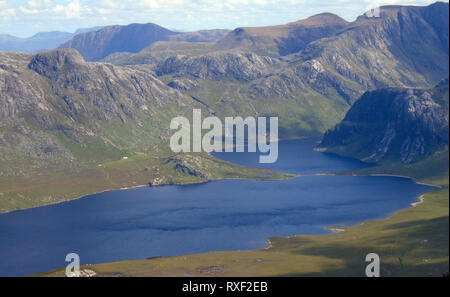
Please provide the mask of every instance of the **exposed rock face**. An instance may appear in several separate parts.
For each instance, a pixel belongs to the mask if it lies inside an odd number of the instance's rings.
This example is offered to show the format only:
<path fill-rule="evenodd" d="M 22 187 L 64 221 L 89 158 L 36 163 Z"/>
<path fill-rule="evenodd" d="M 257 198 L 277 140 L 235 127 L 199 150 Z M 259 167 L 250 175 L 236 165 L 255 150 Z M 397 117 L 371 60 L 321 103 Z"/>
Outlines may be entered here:
<path fill-rule="evenodd" d="M 307 93 L 313 92 L 333 101 L 345 101 L 350 107 L 365 91 L 388 87 L 431 87 L 448 75 L 449 38 L 448 11 L 448 3 L 436 3 L 426 7 L 402 6 L 387 6 L 380 8 L 380 18 L 370 18 L 365 15 L 359 17 L 355 22 L 349 23 L 334 15 L 323 14 L 283 26 L 237 29 L 221 40 L 214 47 L 204 46 L 186 51 L 176 50 L 183 55 L 164 56 L 155 49 L 150 49 L 131 56 L 110 57 L 111 62 L 121 64 L 152 63 L 157 65 L 157 75 L 170 75 L 177 76 L 190 75 L 200 79 L 214 79 L 218 81 L 222 78 L 224 69 L 232 72 L 231 76 L 240 81 L 252 81 L 252 86 L 248 88 L 237 87 L 242 93 L 238 96 L 254 98 L 259 94 L 265 99 L 274 99 L 281 95 L 299 97 L 298 92 Z M 253 60 L 267 59 L 267 56 L 275 56 L 286 55 L 281 53 L 270 53 L 272 47 L 281 47 L 286 38 L 303 44 L 291 47 L 296 49 L 289 51 L 290 55 L 276 58 L 262 67 L 255 63 L 250 68 L 242 59 L 238 60 L 239 55 L 248 55 L 253 52 Z M 165 52 L 172 52 L 176 45 L 166 46 Z M 324 34 L 315 34 L 318 29 L 324 30 Z M 302 31 L 299 36 L 291 32 Z M 256 78 L 262 81 L 253 82 Z M 250 42 L 252 46 L 245 46 Z"/>
<path fill-rule="evenodd" d="M 241 81 L 250 81 L 261 77 L 269 71 L 268 67 L 275 63 L 271 58 L 259 56 L 253 53 L 215 53 L 197 57 L 190 57 L 178 55 L 170 58 L 159 64 L 156 69 L 157 75 L 164 75 L 171 74 L 177 76 L 189 75 L 197 78 L 206 79 L 215 79 L 226 76 L 231 77 Z"/>
<path fill-rule="evenodd" d="M 311 43 L 302 51 L 296 55 L 299 60 L 297 71 L 308 78 L 312 87 L 320 93 L 329 88 L 335 88 L 351 105 L 361 94 L 361 90 L 372 90 L 389 86 L 408 87 L 430 87 L 448 75 L 449 42 L 448 3 L 436 3 L 426 7 L 385 6 L 380 9 L 380 18 L 368 18 L 365 14 L 349 25 L 340 34 Z M 320 64 L 323 71 L 305 64 L 309 63 Z"/>
<path fill-rule="evenodd" d="M 70 40 L 60 45 L 60 48 L 73 48 L 79 51 L 86 61 L 99 61 L 111 54 L 122 52 L 136 53 L 157 41 L 178 41 L 201 42 L 213 42 L 223 37 L 229 30 L 204 30 L 196 32 L 192 32 L 180 33 L 172 31 L 157 25 L 149 23 L 150 24 L 132 24 L 125 26 L 108 26 L 96 31 L 79 34 L 75 36 Z"/>
<path fill-rule="evenodd" d="M 182 174 L 186 174 L 192 176 L 198 177 L 202 179 L 207 179 L 208 175 L 195 168 L 196 167 L 202 167 L 197 163 L 201 161 L 198 158 L 196 161 L 195 157 L 189 156 L 179 157 L 175 156 L 170 158 L 165 162 L 171 166 L 173 166 L 174 170 Z"/>
<path fill-rule="evenodd" d="M 256 41 L 250 48 L 229 45 L 234 50 L 220 51 L 209 49 L 206 54 L 174 55 L 165 59 L 154 66 L 155 73 L 173 87 L 205 103 L 218 114 L 234 113 L 244 116 L 253 115 L 277 115 L 283 120 L 281 133 L 282 137 L 291 137 L 296 135 L 311 136 L 318 136 L 342 120 L 351 105 L 367 91 L 390 87 L 413 88 L 431 88 L 443 78 L 448 76 L 449 69 L 448 38 L 448 3 L 437 3 L 426 7 L 396 6 L 381 7 L 380 18 L 359 17 L 355 22 L 349 23 L 342 21 L 331 15 L 325 15 L 298 22 L 305 34 L 318 26 L 338 26 L 339 29 L 325 36 L 310 39 L 296 53 L 279 57 L 270 57 L 259 54 L 265 49 L 265 41 L 252 36 L 249 40 Z M 197 87 L 193 88 L 175 82 L 184 79 L 189 79 Z M 261 34 L 270 33 L 269 28 L 252 28 Z M 242 35 L 251 29 L 244 28 Z M 227 37 L 216 44 L 226 42 Z"/>
<path fill-rule="evenodd" d="M 117 65 L 122 65 L 157 64 L 173 56 L 178 55 L 195 56 L 204 55 L 212 51 L 214 44 L 213 42 L 202 42 L 162 41 L 158 41 L 147 47 L 138 53 L 128 53 L 124 52 L 120 53 L 114 53 L 101 60 L 104 62 L 111 63 Z M 178 36 L 179 35 L 174 35 L 170 38 Z M 188 34 L 187 32 L 182 34 Z"/>
<path fill-rule="evenodd" d="M 448 146 L 449 142 L 449 83 L 448 78 L 431 90 L 413 89 L 384 89 L 366 93 L 355 103 L 341 123 L 325 134 L 321 146 L 332 152 L 356 156 L 364 160 L 376 162 L 389 158 L 398 159 L 405 163 L 412 163 L 424 158 Z"/>
<path fill-rule="evenodd" d="M 62 49 L 58 50 L 46 52 L 35 55 L 29 64 L 29 68 L 33 70 L 39 74 L 56 81 L 58 80 L 58 74 L 73 74 L 82 73 L 87 71 L 87 65 L 82 57 L 76 50 L 70 49 Z M 71 81 L 70 79 L 67 81 Z"/>
<path fill-rule="evenodd" d="M 34 56 L 28 66 L 32 70 L 41 75 L 48 78 L 56 95 L 61 96 L 74 117 L 81 112 L 85 112 L 100 119 L 109 119 L 115 116 L 124 119 L 123 115 L 133 119 L 133 109 L 146 110 L 154 104 L 161 106 L 168 103 L 179 104 L 178 99 L 182 96 L 175 91 L 168 88 L 161 82 L 151 75 L 136 70 L 99 63 L 87 63 L 75 49 L 63 49 L 41 53 Z M 92 114 L 93 110 L 85 107 L 83 101 L 103 109 L 100 113 Z M 77 94 L 72 96 L 67 93 L 67 89 L 73 89 Z M 74 100 L 77 95 L 82 96 L 81 100 Z M 150 105 L 148 101 L 151 95 L 153 101 Z"/>
<path fill-rule="evenodd" d="M 175 89 L 182 90 L 186 91 L 194 89 L 197 87 L 198 87 L 194 81 L 184 78 L 186 79 L 176 79 L 170 82 L 169 82 L 168 86 Z"/>
<path fill-rule="evenodd" d="M 115 131 L 104 131 L 126 123 L 132 139 L 123 143 L 141 144 L 142 134 L 151 134 L 152 139 L 168 137 L 168 132 L 161 119 L 167 120 L 169 112 L 186 112 L 183 106 L 199 105 L 220 117 L 233 115 L 248 116 L 278 116 L 280 120 L 280 137 L 305 136 L 318 136 L 342 120 L 351 105 L 365 92 L 387 87 L 429 88 L 448 75 L 448 3 L 438 3 L 425 7 L 410 7 L 390 6 L 381 8 L 381 18 L 361 17 L 349 24 L 335 15 L 325 14 L 284 26 L 273 28 L 245 28 L 230 35 L 251 34 L 242 41 L 251 40 L 253 45 L 247 48 L 230 44 L 226 51 L 218 51 L 212 43 L 198 43 L 168 42 L 172 40 L 183 40 L 180 34 L 152 24 L 108 27 L 76 37 L 66 46 L 82 49 L 81 56 L 74 50 L 65 49 L 41 53 L 36 56 L 0 53 L 0 113 L 3 117 L 0 125 L 16 125 L 21 134 L 29 131 L 40 133 L 50 130 L 60 132 L 83 145 L 89 135 L 104 135 L 102 139 L 117 148 L 124 135 L 117 136 Z M 98 59 L 114 51 L 138 51 L 144 47 L 148 48 L 134 55 L 128 54 L 120 55 L 120 63 L 132 66 L 120 67 L 105 63 L 91 63 L 84 60 Z M 29 154 L 60 151 L 62 146 L 55 150 L 41 149 L 52 146 L 53 140 L 48 135 L 40 138 L 41 147 Z M 264 56 L 263 52 L 275 44 L 277 52 L 288 47 L 296 53 L 277 57 Z M 15 141 L 29 141 L 24 147 L 30 148 L 31 138 L 12 138 L 8 133 L 0 134 L 0 141 L 11 145 Z M 185 35 L 187 41 L 199 35 L 217 36 L 217 32 L 210 35 L 203 33 Z M 388 143 L 391 137 L 389 133 L 380 143 Z M 300 42 L 291 46 L 287 39 Z M 415 147 L 415 140 L 404 147 Z M 224 45 L 228 37 L 217 43 Z M 297 30 L 299 35 L 288 33 Z"/>
<path fill-rule="evenodd" d="M 110 64 L 86 62 L 76 50 L 64 49 L 41 53 L 35 56 L 11 53 L 0 53 L 0 155 L 3 162 L 8 162 L 8 166 L 3 168 L 12 171 L 6 173 L 0 170 L 0 174 L 19 174 L 14 168 L 18 163 L 12 161 L 17 159 L 28 160 L 30 169 L 59 164 L 70 164 L 74 159 L 78 162 L 119 158 L 119 152 L 124 149 L 143 151 L 149 150 L 170 136 L 169 123 L 170 115 L 164 120 L 169 110 L 181 116 L 196 101 L 167 86 L 149 73 L 131 68 L 114 66 Z"/>

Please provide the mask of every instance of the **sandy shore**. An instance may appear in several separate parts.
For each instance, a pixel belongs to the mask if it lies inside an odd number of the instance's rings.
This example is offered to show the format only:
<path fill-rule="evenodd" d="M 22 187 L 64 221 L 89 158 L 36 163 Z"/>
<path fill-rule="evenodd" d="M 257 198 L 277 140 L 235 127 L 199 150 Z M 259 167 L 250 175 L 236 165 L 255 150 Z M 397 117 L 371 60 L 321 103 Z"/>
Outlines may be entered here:
<path fill-rule="evenodd" d="M 422 195 L 418 197 L 419 201 L 415 202 L 411 204 L 413 208 L 414 207 L 415 207 L 420 204 L 424 202 L 425 196 L 425 194 Z"/>

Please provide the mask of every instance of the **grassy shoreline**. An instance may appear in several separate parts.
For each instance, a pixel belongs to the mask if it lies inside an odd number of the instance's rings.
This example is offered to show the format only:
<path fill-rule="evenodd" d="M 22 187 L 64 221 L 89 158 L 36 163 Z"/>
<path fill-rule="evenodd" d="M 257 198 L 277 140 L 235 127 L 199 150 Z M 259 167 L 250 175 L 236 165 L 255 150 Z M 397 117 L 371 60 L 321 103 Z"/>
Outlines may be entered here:
<path fill-rule="evenodd" d="M 38 174 L 31 177 L 9 178 L 10 179 L 0 177 L 0 214 L 6 213 L 61 203 L 105 192 L 147 186 L 151 183 L 155 186 L 172 185 L 183 185 L 204 183 L 217 180 L 236 179 L 272 180 L 292 178 L 296 176 L 275 171 L 242 166 L 221 160 L 206 154 L 193 155 L 195 154 L 156 158 L 140 154 L 138 154 L 128 159 L 100 164 L 95 167 L 87 168 L 76 171 L 55 172 L 46 175 Z"/>
<path fill-rule="evenodd" d="M 349 227 L 340 228 L 339 232 L 323 235 L 299 235 L 287 237 L 273 237 L 268 239 L 268 247 L 260 250 L 216 252 L 141 260 L 124 261 L 84 266 L 81 268 L 95 271 L 97 276 L 364 276 L 365 262 L 365 255 L 371 252 L 377 252 L 381 258 L 381 276 L 441 276 L 448 272 L 449 262 L 449 202 L 448 179 L 448 164 L 438 160 L 441 165 L 439 171 L 430 172 L 421 171 L 425 168 L 433 169 L 436 160 L 423 161 L 430 164 L 417 164 L 409 168 L 401 168 L 403 165 L 373 167 L 351 172 L 342 172 L 337 174 L 358 175 L 397 175 L 401 172 L 405 178 L 410 178 L 417 182 L 440 187 L 423 195 L 422 201 L 412 203 L 410 207 L 396 212 L 387 218 L 362 222 L 361 224 Z M 64 276 L 64 269 L 40 273 L 34 276 Z M 449 155 L 444 153 L 444 160 Z"/>
<path fill-rule="evenodd" d="M 6 213 L 61 203 L 105 192 L 146 186 L 160 178 L 156 186 L 167 185 L 183 185 L 203 183 L 216 180 L 239 179 L 268 180 L 293 178 L 298 175 L 279 172 L 272 170 L 261 169 L 244 166 L 224 161 L 205 153 L 195 154 L 174 155 L 167 151 L 158 153 L 154 156 L 137 152 L 127 152 L 127 159 L 119 159 L 115 161 L 100 162 L 90 161 L 89 165 L 83 164 L 72 167 L 56 166 L 29 172 L 25 175 L 15 176 L 0 176 L 0 215 Z M 308 137 L 290 137 L 276 140 L 279 141 L 304 139 Z M 182 166 L 181 172 L 177 172 L 176 166 Z M 189 158 L 194 159 L 185 161 Z"/>

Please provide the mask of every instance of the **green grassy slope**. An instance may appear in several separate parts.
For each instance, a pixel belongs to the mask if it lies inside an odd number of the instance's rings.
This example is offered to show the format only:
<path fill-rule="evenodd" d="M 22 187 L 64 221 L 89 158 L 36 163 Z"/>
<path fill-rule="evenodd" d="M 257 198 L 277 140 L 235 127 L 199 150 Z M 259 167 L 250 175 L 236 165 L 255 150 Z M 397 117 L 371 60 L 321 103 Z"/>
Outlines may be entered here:
<path fill-rule="evenodd" d="M 237 165 L 217 159 L 205 153 L 197 154 L 184 154 L 174 155 L 170 152 L 154 154 L 135 153 L 131 152 L 123 156 L 128 158 L 115 161 L 108 161 L 87 167 L 71 169 L 61 169 L 57 167 L 44 173 L 0 178 L 0 213 L 57 203 L 74 199 L 90 194 L 110 190 L 117 190 L 123 188 L 152 185 L 201 183 L 213 180 L 238 178 L 245 179 L 281 179 L 293 177 L 289 175 L 268 170 L 256 169 Z"/>
<path fill-rule="evenodd" d="M 99 63 L 86 63 L 76 50 L 59 50 L 40 53 L 36 56 L 13 53 L 0 53 L 0 156 L 0 213 L 64 201 L 88 194 L 107 190 L 148 184 L 195 183 L 224 178 L 254 178 L 267 173 L 260 170 L 245 168 L 217 160 L 208 155 L 175 155 L 170 151 L 169 140 L 173 133 L 170 129 L 171 119 L 180 116 L 192 117 L 192 109 L 203 107 L 192 99 L 165 85 L 155 77 L 139 70 Z M 285 175 L 275 173 L 278 178 Z"/>

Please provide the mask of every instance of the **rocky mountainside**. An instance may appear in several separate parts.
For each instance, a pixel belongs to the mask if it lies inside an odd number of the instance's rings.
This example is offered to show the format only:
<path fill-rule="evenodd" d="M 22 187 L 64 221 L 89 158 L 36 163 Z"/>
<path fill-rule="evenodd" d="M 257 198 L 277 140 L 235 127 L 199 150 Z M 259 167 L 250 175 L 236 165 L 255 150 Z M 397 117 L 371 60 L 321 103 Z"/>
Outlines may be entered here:
<path fill-rule="evenodd" d="M 175 41 L 177 42 L 169 41 L 160 41 L 152 44 L 138 53 L 120 52 L 112 54 L 101 60 L 102 62 L 106 62 L 118 65 L 155 65 L 173 56 L 179 55 L 183 55 L 191 57 L 202 55 L 212 52 L 214 46 L 214 42 L 193 42 Z"/>
<path fill-rule="evenodd" d="M 271 58 L 257 55 L 253 53 L 236 53 L 223 52 L 219 53 L 214 53 L 198 56 L 191 57 L 182 55 L 173 56 L 160 63 L 156 69 L 156 73 L 160 76 L 171 74 L 175 76 L 191 76 L 202 79 L 219 79 L 223 77 L 231 77 L 239 81 L 248 81 L 256 79 L 268 74 L 273 70 L 269 67 L 275 63 Z"/>
<path fill-rule="evenodd" d="M 355 22 L 349 23 L 332 14 L 323 14 L 283 26 L 245 29 L 266 36 L 290 36 L 299 43 L 291 48 L 297 51 L 288 55 L 273 57 L 260 54 L 275 43 L 281 46 L 280 39 L 251 38 L 252 46 L 236 46 L 228 39 L 237 33 L 233 31 L 215 44 L 211 42 L 189 42 L 178 40 L 200 41 L 203 36 L 210 41 L 227 31 L 201 31 L 194 33 L 179 33 L 167 30 L 154 24 L 105 27 L 97 31 L 79 35 L 63 46 L 79 48 L 85 60 L 96 60 L 108 55 L 103 61 L 145 73 L 171 88 L 206 107 L 208 111 L 221 116 L 239 115 L 244 116 L 276 115 L 280 117 L 280 137 L 309 136 L 318 136 L 341 121 L 352 104 L 367 91 L 390 87 L 430 88 L 448 74 L 448 31 L 448 3 L 437 3 L 426 7 L 402 6 L 388 6 L 380 8 L 380 18 L 359 17 Z"/>
<path fill-rule="evenodd" d="M 2 201 L 7 201 L 7 210 L 45 203 L 79 195 L 78 187 L 69 180 L 70 174 L 90 185 L 92 192 L 122 185 L 124 180 L 143 183 L 156 179 L 155 184 L 172 181 L 171 176 L 183 179 L 187 174 L 192 182 L 213 174 L 201 171 L 207 167 L 226 175 L 231 173 L 220 169 L 225 167 L 201 156 L 193 157 L 192 162 L 175 162 L 168 146 L 170 120 L 179 115 L 191 116 L 193 107 L 203 108 L 204 115 L 213 114 L 222 118 L 232 116 L 278 116 L 280 138 L 319 136 L 343 120 L 348 110 L 352 107 L 343 123 L 325 137 L 323 146 L 329 150 L 373 161 L 400 158 L 405 162 L 413 162 L 446 145 L 444 134 L 448 132 L 448 80 L 431 89 L 449 73 L 449 40 L 448 3 L 437 3 L 426 7 L 382 6 L 380 18 L 359 17 L 355 22 L 348 23 L 333 15 L 325 14 L 273 29 L 244 29 L 245 39 L 234 38 L 239 32 L 234 31 L 217 43 L 212 42 L 227 31 L 174 32 L 152 24 L 105 27 L 98 31 L 80 34 L 57 50 L 40 53 L 36 55 L 0 52 L 0 182 Z M 59 189 L 60 178 L 66 178 L 60 197 L 49 197 L 45 189 Z M 248 37 L 255 31 L 263 37 Z M 103 62 L 87 62 L 101 58 Z"/>
<path fill-rule="evenodd" d="M 168 40 L 169 36 L 176 33 L 155 24 L 148 24 L 133 24 L 126 26 L 108 26 L 97 31 L 80 34 L 60 46 L 60 48 L 73 48 L 80 52 L 86 61 L 98 61 L 115 52 L 138 52 L 155 41 L 164 41 Z"/>
<path fill-rule="evenodd" d="M 217 114 L 262 115 L 278 115 L 282 124 L 281 137 L 304 136 L 318 136 L 342 120 L 351 105 L 363 94 L 367 91 L 388 87 L 430 88 L 449 74 L 448 35 L 448 3 L 437 3 L 426 7 L 400 6 L 381 7 L 380 18 L 369 18 L 364 15 L 354 22 L 346 24 L 334 35 L 318 39 L 307 44 L 299 51 L 293 54 L 281 57 L 270 57 L 239 49 L 219 50 L 210 47 L 199 53 L 187 54 L 176 54 L 163 60 L 153 59 L 150 68 L 161 80 L 204 103 Z M 144 57 L 155 56 L 151 50 L 138 55 L 141 62 Z M 318 23 L 321 24 L 333 24 L 337 21 L 334 16 L 325 15 L 335 21 Z M 136 61 L 137 55 L 129 59 Z M 120 63 L 127 64 L 126 58 Z M 217 43 L 222 43 L 227 37 Z"/>
<path fill-rule="evenodd" d="M 181 33 L 172 31 L 152 23 L 146 24 L 132 24 L 125 26 L 108 26 L 96 31 L 80 34 L 61 45 L 60 48 L 73 48 L 79 51 L 86 61 L 99 61 L 111 54 L 123 52 L 136 53 L 158 41 L 171 41 L 206 42 L 214 42 L 221 38 L 230 31 L 226 30 L 204 30 L 196 32 L 185 32 Z"/>
<path fill-rule="evenodd" d="M 167 86 L 155 77 L 139 70 L 98 63 L 86 63 L 78 52 L 72 49 L 65 49 L 40 53 L 34 56 L 14 53 L 0 53 L 0 149 L 1 163 L 8 163 L 6 167 L 0 166 L 1 174 L 23 174 L 22 164 L 26 161 L 28 170 L 61 164 L 69 167 L 98 161 L 119 159 L 127 151 L 137 151 L 156 150 L 154 146 L 159 144 L 170 136 L 169 124 L 172 117 L 186 113 L 195 103 L 192 99 Z"/>
<path fill-rule="evenodd" d="M 193 108 L 202 108 L 206 116 L 209 111 L 203 104 L 164 83 L 145 69 L 115 66 L 111 64 L 88 62 L 74 49 L 60 49 L 35 55 L 0 52 L 0 213 L 8 211 L 55 203 L 101 191 L 148 184 L 152 186 L 174 183 L 196 183 L 226 177 L 263 178 L 262 175 L 283 177 L 271 171 L 247 168 L 218 160 L 207 154 L 175 154 L 170 150 L 169 139 L 173 133 L 170 129 L 170 121 L 177 116 L 192 117 Z"/>
<path fill-rule="evenodd" d="M 348 22 L 336 15 L 328 13 L 324 13 L 310 17 L 306 19 L 284 25 L 263 27 L 255 27 L 237 28 L 216 44 L 216 50 L 223 50 L 236 49 L 254 52 L 261 55 L 272 56 L 282 56 L 298 52 L 311 42 L 325 37 L 332 36 L 339 32 L 347 26 Z"/>
<path fill-rule="evenodd" d="M 319 92 L 325 89 L 338 85 L 337 91 L 351 104 L 361 95 L 361 91 L 372 90 L 389 86 L 410 87 L 431 87 L 448 75 L 449 43 L 449 3 L 436 3 L 426 7 L 402 6 L 388 6 L 380 8 L 380 18 L 369 18 L 365 15 L 361 16 L 353 23 L 349 24 L 347 29 L 335 36 L 319 40 L 310 44 L 302 51 L 294 55 L 299 59 L 298 66 L 302 70 L 308 63 L 318 70 L 309 72 L 312 87 Z"/>
<path fill-rule="evenodd" d="M 389 88 L 366 93 L 354 104 L 342 122 L 333 129 L 326 133 L 320 146 L 328 151 L 349 156 L 355 156 L 365 161 L 376 162 L 382 161 L 387 159 L 400 160 L 405 163 L 413 163 L 431 155 L 437 151 L 448 148 L 449 140 L 449 82 L 448 77 L 432 89 L 407 89 Z"/>

